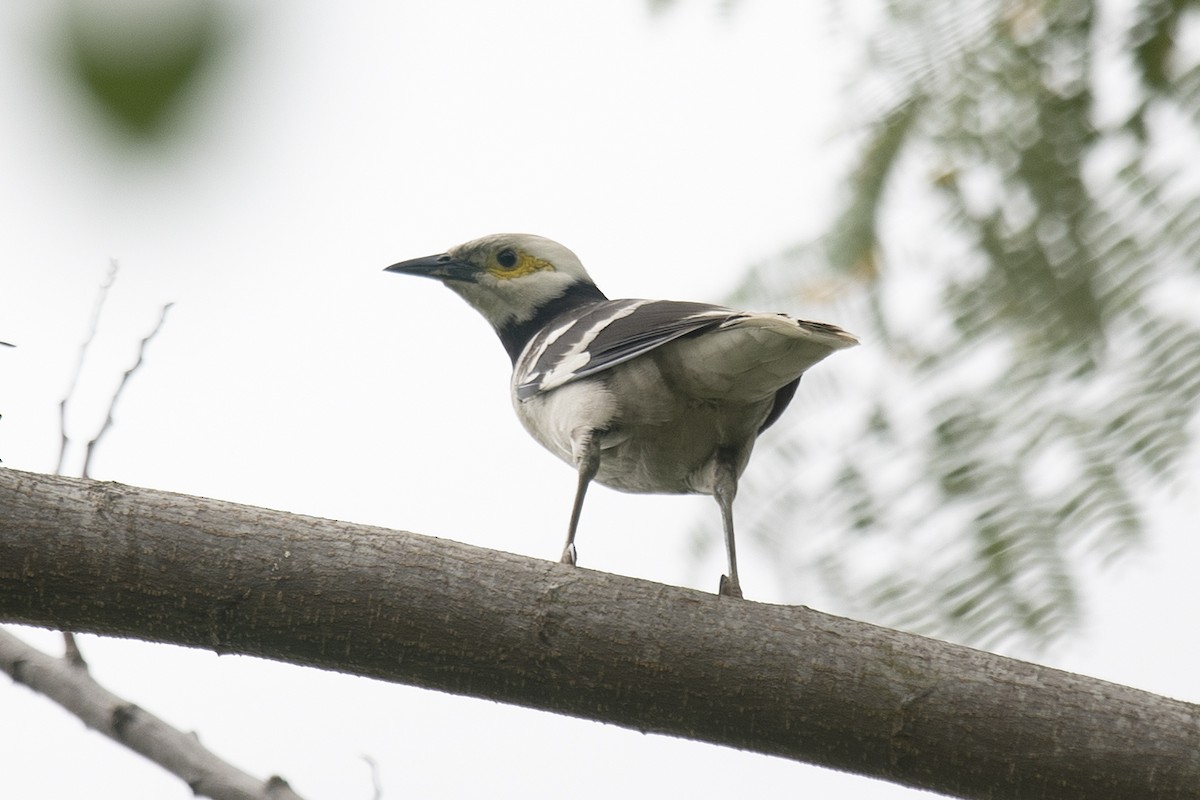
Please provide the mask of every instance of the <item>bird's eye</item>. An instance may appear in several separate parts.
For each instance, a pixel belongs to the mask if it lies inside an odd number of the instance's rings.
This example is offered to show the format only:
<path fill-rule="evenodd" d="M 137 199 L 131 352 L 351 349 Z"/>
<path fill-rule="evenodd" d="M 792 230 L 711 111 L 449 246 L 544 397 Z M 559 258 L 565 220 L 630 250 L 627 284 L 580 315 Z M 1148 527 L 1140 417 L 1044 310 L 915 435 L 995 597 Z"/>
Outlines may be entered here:
<path fill-rule="evenodd" d="M 519 259 L 516 252 L 511 249 L 504 249 L 497 254 L 496 259 L 498 264 L 505 269 L 511 269 L 517 265 Z"/>

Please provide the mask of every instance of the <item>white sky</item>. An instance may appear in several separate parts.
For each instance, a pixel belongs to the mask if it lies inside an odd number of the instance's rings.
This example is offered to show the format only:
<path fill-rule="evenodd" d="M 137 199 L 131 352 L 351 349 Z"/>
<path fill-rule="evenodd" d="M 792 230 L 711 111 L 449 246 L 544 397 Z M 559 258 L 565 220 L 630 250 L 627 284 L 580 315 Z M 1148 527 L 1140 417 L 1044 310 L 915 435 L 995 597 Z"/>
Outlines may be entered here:
<path fill-rule="evenodd" d="M 815 232 L 827 218 L 845 148 L 836 142 L 848 45 L 834 39 L 826 3 L 745 0 L 723 15 L 719 3 L 690 0 L 656 18 L 640 0 L 614 2 L 260 3 L 239 12 L 234 48 L 207 80 L 185 123 L 199 133 L 151 157 L 124 152 L 93 110 L 47 70 L 54 4 L 25 0 L 0 9 L 0 200 L 6 253 L 0 271 L 0 338 L 20 346 L 0 353 L 0 457 L 14 469 L 52 471 L 57 450 L 57 414 L 97 286 L 114 256 L 122 267 L 70 416 L 69 433 L 86 440 L 100 423 L 109 394 L 166 301 L 177 304 L 128 391 L 92 472 L 97 478 L 432 534 L 539 557 L 558 555 L 574 474 L 524 436 L 508 405 L 508 359 L 482 319 L 437 284 L 382 274 L 383 266 L 490 232 L 516 229 L 548 235 L 576 250 L 609 295 L 719 300 L 745 264 Z M 98 680 L 203 740 L 252 775 L 279 773 L 310 799 L 371 797 L 365 754 L 379 761 L 386 797 L 689 795 L 915 798 L 916 792 L 789 762 L 473 700 L 244 658 L 88 637 L 82 643 Z M 1200 614 L 1189 568 L 1200 555 L 1195 541 L 1165 535 L 1133 566 L 1095 581 L 1088 631 L 1042 658 L 1054 665 L 1193 700 L 1200 654 L 1180 647 L 1175 623 Z M 186 786 L 96 735 L 22 687 L 0 686 L 0 773 L 13 797 L 191 797 Z M 698 569 L 683 552 L 687 525 L 716 511 L 709 498 L 631 497 L 598 487 L 590 494 L 578 545 L 584 566 L 714 590 L 722 551 Z M 749 597 L 774 600 L 765 565 L 769 554 L 750 551 L 742 571 Z M 56 634 L 22 629 L 27 639 L 57 652 Z M 854 354 L 839 355 L 828 368 L 855 370 Z"/>

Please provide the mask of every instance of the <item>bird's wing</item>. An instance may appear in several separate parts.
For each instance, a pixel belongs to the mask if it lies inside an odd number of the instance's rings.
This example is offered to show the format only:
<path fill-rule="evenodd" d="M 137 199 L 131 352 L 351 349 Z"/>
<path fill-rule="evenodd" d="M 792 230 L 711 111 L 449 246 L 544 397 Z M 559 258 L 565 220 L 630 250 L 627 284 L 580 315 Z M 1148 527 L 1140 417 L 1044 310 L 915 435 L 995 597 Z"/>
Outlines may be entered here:
<path fill-rule="evenodd" d="M 623 363 L 685 336 L 717 327 L 741 315 L 725 307 L 693 302 L 638 300 L 617 300 L 601 302 L 584 307 L 549 325 L 528 344 L 517 365 L 516 390 L 518 399 L 522 400 Z"/>
<path fill-rule="evenodd" d="M 619 300 L 604 301 L 575 309 L 549 325 L 531 341 L 518 361 L 514 383 L 519 401 L 624 363 L 654 350 L 677 387 L 694 397 L 750 402 L 768 397 L 796 380 L 807 369 L 836 350 L 857 345 L 857 339 L 835 325 L 794 319 L 786 315 L 742 312 L 710 304 L 677 301 Z"/>
<path fill-rule="evenodd" d="M 857 339 L 837 326 L 791 318 L 787 315 L 745 312 L 734 315 L 704 335 L 685 338 L 662 349 L 657 356 L 660 366 L 679 390 L 695 398 L 714 399 L 734 403 L 753 403 L 775 395 L 779 412 L 790 397 L 779 397 L 777 392 L 795 382 L 809 368 L 837 350 L 857 345 Z"/>

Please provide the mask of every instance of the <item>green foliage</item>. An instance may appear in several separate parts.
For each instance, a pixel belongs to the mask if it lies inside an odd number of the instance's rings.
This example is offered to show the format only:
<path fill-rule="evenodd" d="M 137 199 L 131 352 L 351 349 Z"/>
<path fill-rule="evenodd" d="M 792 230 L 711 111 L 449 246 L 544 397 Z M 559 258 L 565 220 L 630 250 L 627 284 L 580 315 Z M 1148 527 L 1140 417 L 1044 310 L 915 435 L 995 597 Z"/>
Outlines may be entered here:
<path fill-rule="evenodd" d="M 169 116 L 205 66 L 213 58 L 221 43 L 218 7 L 212 0 L 171 0 L 160 3 L 110 4 L 76 0 L 68 5 L 62 26 L 63 63 L 69 77 L 82 86 L 119 129 L 137 139 L 160 138 L 168 129 Z"/>
<path fill-rule="evenodd" d="M 1170 94 L 1171 89 L 1170 63 L 1176 50 L 1176 34 L 1183 20 L 1184 11 L 1198 4 L 1192 0 L 1145 0 L 1137 8 L 1136 21 L 1130 32 L 1129 44 L 1139 76 L 1148 90 Z"/>
<path fill-rule="evenodd" d="M 1176 44 L 1192 3 L 1144 0 L 1126 17 L 1113 4 L 1081 0 L 916 0 L 883 6 L 881 23 L 867 38 L 870 62 L 860 83 L 891 102 L 870 103 L 860 161 L 850 180 L 843 211 L 823 241 L 797 248 L 753 269 L 740 298 L 778 305 L 779 292 L 840 299 L 826 314 L 862 336 L 877 363 L 870 382 L 839 395 L 815 372 L 785 441 L 766 439 L 740 508 L 761 507 L 753 527 L 791 555 L 788 569 L 817 565 L 810 574 L 854 610 L 881 621 L 982 643 L 1015 640 L 1036 647 L 1071 629 L 1080 616 L 1077 581 L 1089 564 L 1108 561 L 1142 540 L 1147 504 L 1177 479 L 1200 398 L 1200 281 L 1200 192 L 1187 156 L 1200 142 L 1200 67 L 1184 67 Z M 843 419 L 812 429 L 822 403 L 834 403 Z M 819 315 L 809 301 L 790 303 Z M 854 392 L 873 399 L 856 406 Z"/>

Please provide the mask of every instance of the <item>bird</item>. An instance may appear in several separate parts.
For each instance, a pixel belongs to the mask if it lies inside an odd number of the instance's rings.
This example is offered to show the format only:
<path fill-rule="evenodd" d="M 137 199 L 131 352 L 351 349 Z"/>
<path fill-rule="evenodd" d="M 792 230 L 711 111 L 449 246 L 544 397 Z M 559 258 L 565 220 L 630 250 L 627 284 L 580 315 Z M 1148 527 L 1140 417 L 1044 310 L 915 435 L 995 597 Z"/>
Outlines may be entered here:
<path fill-rule="evenodd" d="M 593 481 L 626 493 L 712 494 L 720 508 L 728 568 L 719 581 L 718 595 L 743 598 L 736 562 L 733 509 L 737 486 L 758 436 L 776 422 L 793 398 L 803 373 L 833 352 L 859 344 L 855 336 L 834 325 L 796 319 L 784 314 L 747 312 L 701 302 L 608 298 L 596 285 L 577 256 L 565 246 L 539 235 L 513 233 L 489 235 L 460 244 L 443 253 L 402 261 L 385 268 L 386 272 L 436 279 L 460 296 L 492 325 L 513 364 L 510 393 L 518 419 L 534 439 L 577 471 L 577 484 L 560 562 L 577 564 L 576 534 L 586 493 Z"/>

